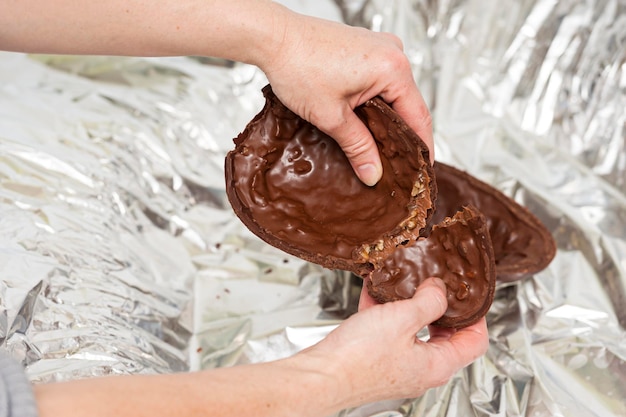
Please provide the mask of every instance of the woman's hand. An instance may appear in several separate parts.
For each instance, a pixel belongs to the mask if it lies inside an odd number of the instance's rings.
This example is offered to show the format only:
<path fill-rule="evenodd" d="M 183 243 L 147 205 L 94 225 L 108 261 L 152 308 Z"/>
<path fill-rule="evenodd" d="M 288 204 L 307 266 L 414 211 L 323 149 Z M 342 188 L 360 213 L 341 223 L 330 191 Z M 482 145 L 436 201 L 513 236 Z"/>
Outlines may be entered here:
<path fill-rule="evenodd" d="M 425 142 L 433 154 L 430 114 L 416 86 L 408 59 L 403 52 L 401 41 L 394 35 L 371 31 L 296 13 L 271 0 L 211 0 L 163 1 L 156 4 L 139 0 L 111 0 L 103 2 L 76 2 L 68 0 L 50 2 L 36 1 L 8 2 L 0 17 L 0 49 L 38 53 L 131 55 L 136 56 L 196 55 L 220 57 L 257 65 L 265 72 L 277 96 L 292 110 L 338 141 L 350 160 L 357 174 L 366 184 L 374 185 L 382 174 L 380 159 L 374 142 L 369 132 L 352 111 L 356 107 L 378 94 L 388 102 Z"/>
<path fill-rule="evenodd" d="M 428 146 L 433 160 L 433 139 L 430 113 L 415 83 L 409 61 L 404 53 L 401 41 L 392 34 L 380 33 L 285 11 L 277 15 L 275 27 L 282 42 L 269 53 L 258 64 L 267 76 L 276 94 L 287 107 L 319 128 L 338 142 L 348 157 L 356 173 L 363 182 L 369 185 L 375 184 L 382 176 L 382 169 L 376 145 L 369 131 L 352 110 L 374 96 L 380 96 L 391 105 Z"/>
<path fill-rule="evenodd" d="M 427 389 L 444 384 L 458 371 L 485 353 L 488 347 L 488 334 L 484 318 L 474 325 L 458 330 L 430 327 L 430 339 L 425 343 L 415 337 L 419 331 L 443 315 L 447 307 L 444 283 L 438 279 L 429 279 L 418 288 L 413 298 L 384 304 L 376 304 L 366 295 L 362 295 L 362 309 L 344 322 L 317 345 L 300 354 L 324 358 L 344 394 L 338 396 L 347 400 L 345 407 L 386 399 L 414 398 L 423 394 Z"/>

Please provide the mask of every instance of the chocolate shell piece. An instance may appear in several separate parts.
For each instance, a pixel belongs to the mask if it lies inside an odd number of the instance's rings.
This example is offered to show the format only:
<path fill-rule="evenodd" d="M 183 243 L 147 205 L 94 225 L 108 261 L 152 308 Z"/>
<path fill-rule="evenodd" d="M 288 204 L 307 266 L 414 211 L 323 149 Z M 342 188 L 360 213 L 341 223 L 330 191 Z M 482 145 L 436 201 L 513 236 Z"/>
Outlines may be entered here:
<path fill-rule="evenodd" d="M 344 153 L 333 139 L 286 108 L 273 93 L 269 85 L 262 90 L 266 99 L 264 108 L 235 140 L 235 149 L 228 153 L 225 163 L 226 189 L 229 200 L 236 214 L 252 232 L 270 244 L 293 255 L 329 268 L 348 270 L 361 276 L 374 268 L 399 245 L 416 240 L 432 215 L 437 191 L 427 146 L 384 101 L 378 98 L 371 99 L 355 110 L 376 139 L 383 166 L 383 178 L 373 187 L 366 186 L 355 175 Z"/>
<path fill-rule="evenodd" d="M 434 164 L 438 193 L 435 213 L 431 220 L 435 225 L 445 217 L 452 215 L 464 205 L 473 204 L 484 216 L 488 225 L 495 256 L 497 280 L 505 282 L 509 282 L 524 278 L 545 268 L 555 256 L 556 246 L 553 237 L 543 224 L 528 210 L 493 187 L 462 171 L 440 162 Z"/>
<path fill-rule="evenodd" d="M 493 300 L 495 289 L 495 267 L 494 256 L 486 220 L 475 207 L 468 206 L 463 208 L 452 217 L 446 218 L 432 228 L 430 236 L 399 248 L 385 261 L 382 267 L 370 273 L 367 280 L 369 294 L 378 302 L 385 302 L 411 298 L 419 285 L 426 279 L 433 276 L 441 278 L 445 282 L 447 289 L 448 308 L 444 315 L 432 324 L 444 327 L 461 328 L 473 324 L 486 314 Z"/>

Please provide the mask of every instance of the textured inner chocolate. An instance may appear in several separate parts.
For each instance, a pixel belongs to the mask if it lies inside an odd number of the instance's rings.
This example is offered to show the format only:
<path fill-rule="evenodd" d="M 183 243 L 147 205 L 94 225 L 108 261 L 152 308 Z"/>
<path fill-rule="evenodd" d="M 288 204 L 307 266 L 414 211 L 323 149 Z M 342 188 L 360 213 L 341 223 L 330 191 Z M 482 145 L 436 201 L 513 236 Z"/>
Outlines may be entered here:
<path fill-rule="evenodd" d="M 227 195 L 236 214 L 252 232 L 273 246 L 306 260 L 334 269 L 348 270 L 368 279 L 369 293 L 381 303 L 411 296 L 421 281 L 432 276 L 442 277 L 448 287 L 450 308 L 436 324 L 458 328 L 469 325 L 484 315 L 492 302 L 495 279 L 493 253 L 485 219 L 473 208 L 469 207 L 432 228 L 432 235 L 424 237 L 429 231 L 437 194 L 436 181 L 426 145 L 380 97 L 369 100 L 355 110 L 376 141 L 383 165 L 383 177 L 374 187 L 365 186 L 355 175 L 344 153 L 334 140 L 286 108 L 267 85 L 263 90 L 266 100 L 264 108 L 235 140 L 235 149 L 227 154 L 225 165 Z"/>
<path fill-rule="evenodd" d="M 404 247 L 400 247 L 386 260 L 381 268 L 369 274 L 368 291 L 373 298 L 380 302 L 411 298 L 419 285 L 428 277 L 439 277 L 445 282 L 447 289 L 448 308 L 444 316 L 434 323 L 441 326 L 458 328 L 470 325 L 485 315 L 493 299 L 495 278 L 495 268 L 491 243 L 485 219 L 475 207 L 465 207 L 451 218 L 444 219 L 440 224 L 434 226 L 430 235 Z"/>
<path fill-rule="evenodd" d="M 295 255 L 331 268 L 338 268 L 361 273 L 384 257 L 402 242 L 416 239 L 432 213 L 434 181 L 430 180 L 431 167 L 427 148 L 412 130 L 408 128 L 381 99 L 370 100 L 355 111 L 375 136 L 386 175 L 373 187 L 366 186 L 355 175 L 344 153 L 333 139 L 286 108 L 267 86 L 263 91 L 266 98 L 266 106 L 235 140 L 235 149 L 228 154 L 225 165 L 228 197 L 236 213 L 253 232 L 269 243 Z"/>
<path fill-rule="evenodd" d="M 512 281 L 544 269 L 555 256 L 556 246 L 553 237 L 541 222 L 525 208 L 493 187 L 462 171 L 437 161 L 434 166 L 438 190 L 438 197 L 436 203 L 436 210 L 431 220 L 434 225 L 447 216 L 451 216 L 464 205 L 472 204 L 483 214 L 487 222 L 494 250 L 497 278 L 501 281 Z"/>

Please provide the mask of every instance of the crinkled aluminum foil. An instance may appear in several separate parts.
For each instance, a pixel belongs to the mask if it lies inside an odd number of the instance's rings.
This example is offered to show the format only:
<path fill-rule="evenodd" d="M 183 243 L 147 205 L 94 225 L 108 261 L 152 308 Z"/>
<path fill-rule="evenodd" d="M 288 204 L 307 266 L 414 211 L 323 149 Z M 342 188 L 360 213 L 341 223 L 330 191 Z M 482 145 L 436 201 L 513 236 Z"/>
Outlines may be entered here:
<path fill-rule="evenodd" d="M 139 58 L 36 56 L 1 53 L 0 66 L 0 343 L 24 363 L 32 381 L 41 382 L 108 374 L 159 373 L 271 360 L 291 354 L 316 342 L 355 310 L 360 281 L 343 272 L 324 270 L 267 246 L 245 229 L 231 211 L 224 194 L 223 159 L 237 133 L 261 107 L 264 76 L 253 67 L 205 58 Z M 500 286 L 488 318 L 491 342 L 488 354 L 458 374 L 445 386 L 428 391 L 422 398 L 372 404 L 341 412 L 339 416 L 626 416 L 626 3 L 622 1 L 411 1 L 355 0 L 332 3 L 299 1 L 294 6 L 326 16 L 341 16 L 346 22 L 399 34 L 414 65 L 415 76 L 434 114 L 437 158 L 464 168 L 517 199 L 544 221 L 557 240 L 558 254 L 548 269 L 524 281 Z"/>

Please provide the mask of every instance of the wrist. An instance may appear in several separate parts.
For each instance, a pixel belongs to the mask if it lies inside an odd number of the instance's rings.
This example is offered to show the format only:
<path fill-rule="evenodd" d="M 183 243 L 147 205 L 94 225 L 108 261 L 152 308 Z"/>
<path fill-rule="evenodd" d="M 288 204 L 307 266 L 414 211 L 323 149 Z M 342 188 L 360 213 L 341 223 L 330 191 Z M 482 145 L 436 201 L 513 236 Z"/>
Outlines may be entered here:
<path fill-rule="evenodd" d="M 265 5 L 262 12 L 258 14 L 259 18 L 256 25 L 249 33 L 249 39 L 250 43 L 242 46 L 245 54 L 239 61 L 254 65 L 267 73 L 271 66 L 282 62 L 284 58 L 284 51 L 288 44 L 293 42 L 289 35 L 290 31 L 290 26 L 294 25 L 294 21 L 298 19 L 299 15 L 281 4 L 269 0 Z"/>
<path fill-rule="evenodd" d="M 195 20 L 199 23 L 195 27 L 206 32 L 198 39 L 205 39 L 205 42 L 194 42 L 198 49 L 195 54 L 207 56 L 213 56 L 254 65 L 264 70 L 280 56 L 280 51 L 285 41 L 288 24 L 298 15 L 284 6 L 271 0 L 232 0 L 228 2 L 222 2 L 206 10 L 208 16 Z M 206 29 L 202 22 L 212 20 L 214 27 Z M 215 19 L 215 15 L 219 15 L 219 19 Z"/>
<path fill-rule="evenodd" d="M 299 383 L 294 388 L 294 394 L 299 395 L 304 394 L 313 399 L 308 403 L 312 406 L 307 411 L 313 416 L 331 415 L 351 406 L 356 405 L 352 397 L 353 393 L 351 387 L 346 382 L 345 374 L 342 369 L 341 362 L 323 355 L 318 355 L 313 348 L 301 352 L 291 357 L 282 360 L 283 364 L 301 376 L 295 379 Z M 302 409 L 289 410 L 296 415 L 303 413 Z M 298 408 L 299 401 L 293 401 L 294 406 Z"/>

